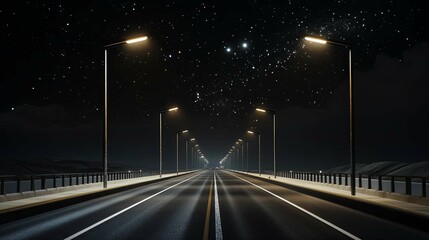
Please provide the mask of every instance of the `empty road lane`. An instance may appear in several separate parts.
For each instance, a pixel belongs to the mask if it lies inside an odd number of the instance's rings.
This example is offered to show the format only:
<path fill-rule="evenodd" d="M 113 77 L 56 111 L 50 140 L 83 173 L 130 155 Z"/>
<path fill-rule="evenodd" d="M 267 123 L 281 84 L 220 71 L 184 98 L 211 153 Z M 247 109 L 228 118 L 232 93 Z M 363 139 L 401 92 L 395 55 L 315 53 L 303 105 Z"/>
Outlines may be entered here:
<path fill-rule="evenodd" d="M 0 225 L 0 239 L 406 239 L 429 239 L 428 234 L 384 219 L 316 198 L 257 179 L 240 174 L 217 170 L 208 170 L 174 178 L 62 208 L 6 224 Z"/>

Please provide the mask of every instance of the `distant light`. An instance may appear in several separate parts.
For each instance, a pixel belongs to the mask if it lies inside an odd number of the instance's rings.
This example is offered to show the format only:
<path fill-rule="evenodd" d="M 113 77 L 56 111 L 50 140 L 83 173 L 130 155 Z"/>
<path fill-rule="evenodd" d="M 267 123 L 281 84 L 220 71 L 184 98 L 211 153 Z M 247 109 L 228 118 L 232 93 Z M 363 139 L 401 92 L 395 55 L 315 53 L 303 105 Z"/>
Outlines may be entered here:
<path fill-rule="evenodd" d="M 249 130 L 247 132 L 250 134 L 254 134 L 254 132 Z"/>
<path fill-rule="evenodd" d="M 244 141 L 242 139 L 238 139 L 239 143 L 240 142 Z"/>
<path fill-rule="evenodd" d="M 305 40 L 312 42 L 323 44 L 326 44 L 327 42 L 326 40 L 322 39 L 315 38 L 311 37 L 305 37 Z"/>
<path fill-rule="evenodd" d="M 194 141 L 195 139 L 196 138 L 191 138 L 190 141 Z"/>
<path fill-rule="evenodd" d="M 189 130 L 184 130 L 180 133 L 187 133 L 188 131 Z"/>
<path fill-rule="evenodd" d="M 145 37 L 133 38 L 135 39 L 126 40 L 126 43 L 129 44 L 130 44 L 143 41 L 147 40 L 147 36 L 143 36 Z"/>
<path fill-rule="evenodd" d="M 16 109 L 13 107 L 10 109 L 13 111 Z"/>
<path fill-rule="evenodd" d="M 242 46 L 243 48 L 247 48 L 248 44 L 247 46 L 247 43 L 243 43 Z"/>
<path fill-rule="evenodd" d="M 228 52 L 231 52 L 231 48 L 226 48 L 227 53 Z"/>
<path fill-rule="evenodd" d="M 319 172 L 320 173 L 322 173 L 321 169 Z"/>

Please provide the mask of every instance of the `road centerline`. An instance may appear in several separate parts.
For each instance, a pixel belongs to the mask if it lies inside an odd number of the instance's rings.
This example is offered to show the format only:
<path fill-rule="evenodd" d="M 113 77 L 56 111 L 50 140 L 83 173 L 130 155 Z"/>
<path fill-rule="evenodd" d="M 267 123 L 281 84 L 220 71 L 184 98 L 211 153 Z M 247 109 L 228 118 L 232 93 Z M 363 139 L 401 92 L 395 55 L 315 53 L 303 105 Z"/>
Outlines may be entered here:
<path fill-rule="evenodd" d="M 66 240 L 70 240 L 75 238 L 87 232 L 96 227 L 113 218 L 137 206 L 156 196 L 185 182 L 189 181 L 189 180 L 198 176 L 202 174 L 203 173 L 198 173 L 200 174 L 195 175 L 180 182 L 160 191 L 138 202 L 111 215 L 110 216 L 103 219 L 72 235 L 64 239 Z"/>
<path fill-rule="evenodd" d="M 215 208 L 215 232 L 216 240 L 222 240 L 223 238 L 221 222 L 220 211 L 218 194 L 217 187 L 216 173 L 214 173 L 214 182 Z"/>
<path fill-rule="evenodd" d="M 209 195 L 207 205 L 206 215 L 204 229 L 203 239 L 206 240 L 208 240 L 209 233 L 210 217 L 211 208 L 212 196 L 213 185 L 213 181 L 212 179 L 210 186 Z"/>
<path fill-rule="evenodd" d="M 340 232 L 354 240 L 359 240 L 362 239 L 358 237 L 345 230 L 326 220 L 307 210 L 295 204 L 276 194 L 270 191 L 251 182 L 247 180 L 235 175 L 236 174 L 227 173 L 243 181 L 252 185 L 269 194 L 296 208 L 301 211 L 307 214 L 323 223 Z"/>

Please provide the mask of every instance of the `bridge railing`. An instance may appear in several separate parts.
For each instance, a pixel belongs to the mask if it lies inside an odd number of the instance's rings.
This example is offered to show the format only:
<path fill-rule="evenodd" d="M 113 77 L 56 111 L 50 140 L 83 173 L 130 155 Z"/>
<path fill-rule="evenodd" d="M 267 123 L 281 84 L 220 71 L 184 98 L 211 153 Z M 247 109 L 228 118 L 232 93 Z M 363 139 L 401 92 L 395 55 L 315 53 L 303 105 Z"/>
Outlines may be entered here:
<path fill-rule="evenodd" d="M 380 191 L 384 191 L 394 193 L 399 193 L 407 195 L 412 195 L 424 197 L 427 197 L 427 183 L 428 177 L 418 176 L 380 175 L 362 174 L 357 174 L 356 183 L 358 188 L 374 189 Z M 330 184 L 349 186 L 350 180 L 350 174 L 344 173 L 325 173 L 311 172 L 289 171 L 279 171 L 278 176 L 294 179 Z"/>
<path fill-rule="evenodd" d="M 429 188 L 428 181 L 429 177 L 419 176 L 409 176 L 387 175 L 356 174 L 356 187 L 361 188 L 388 192 L 423 197 L 428 197 L 427 193 Z M 351 177 L 350 174 L 344 173 L 323 173 L 317 172 L 295 171 L 277 171 L 277 176 L 305 181 L 329 184 L 341 186 L 349 186 Z M 273 170 L 261 170 L 261 174 L 273 175 Z M 258 170 L 250 170 L 247 172 L 258 173 Z"/>
<path fill-rule="evenodd" d="M 86 173 L 71 173 L 49 174 L 23 175 L 15 176 L 17 175 L 0 175 L 0 195 L 11 193 L 19 193 L 27 191 L 33 191 L 60 187 L 73 186 L 96 183 L 103 182 L 103 173 L 99 172 L 90 172 Z M 160 170 L 145 170 L 143 171 L 125 171 L 109 172 L 107 176 L 108 181 L 122 180 L 126 179 L 137 178 L 148 176 L 158 175 Z M 162 173 L 166 174 L 176 172 L 175 170 L 167 170 Z"/>

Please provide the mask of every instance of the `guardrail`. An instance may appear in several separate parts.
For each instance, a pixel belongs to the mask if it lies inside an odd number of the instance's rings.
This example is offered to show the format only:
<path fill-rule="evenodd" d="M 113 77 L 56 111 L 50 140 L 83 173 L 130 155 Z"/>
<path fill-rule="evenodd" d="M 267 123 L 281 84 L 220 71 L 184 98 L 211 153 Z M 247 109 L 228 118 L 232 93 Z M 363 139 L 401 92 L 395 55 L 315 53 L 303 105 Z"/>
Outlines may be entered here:
<path fill-rule="evenodd" d="M 4 175 L 0 176 L 0 195 L 4 195 L 10 193 L 19 193 L 27 191 L 33 191 L 61 187 L 89 184 L 103 182 L 103 173 L 99 172 L 91 172 L 89 173 L 72 173 L 50 174 L 24 175 L 17 176 L 15 175 Z M 159 174 L 159 170 L 152 170 L 148 171 L 129 171 L 109 172 L 106 180 L 111 181 L 135 178 L 157 175 Z M 163 174 L 173 173 L 177 170 L 168 170 L 163 172 Z"/>
<path fill-rule="evenodd" d="M 404 176 L 382 175 L 358 174 L 357 173 L 356 182 L 358 188 L 374 189 L 379 191 L 383 191 L 423 197 L 427 197 L 428 186 L 427 181 L 429 178 L 420 176 Z M 312 172 L 290 171 L 277 171 L 277 176 L 282 177 L 306 181 L 347 186 L 349 186 L 350 180 L 350 174 L 342 173 L 328 173 Z M 268 170 L 264 170 L 260 173 L 265 174 L 272 175 L 274 171 Z M 248 172 L 257 173 L 259 172 L 256 170 L 251 170 Z"/>

